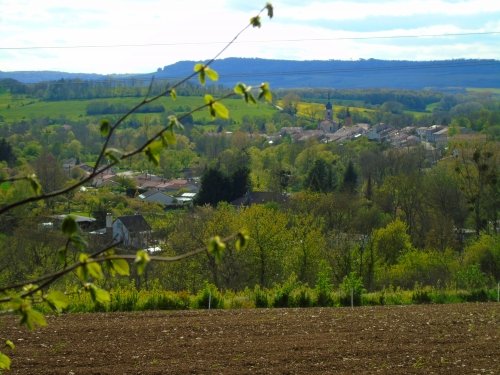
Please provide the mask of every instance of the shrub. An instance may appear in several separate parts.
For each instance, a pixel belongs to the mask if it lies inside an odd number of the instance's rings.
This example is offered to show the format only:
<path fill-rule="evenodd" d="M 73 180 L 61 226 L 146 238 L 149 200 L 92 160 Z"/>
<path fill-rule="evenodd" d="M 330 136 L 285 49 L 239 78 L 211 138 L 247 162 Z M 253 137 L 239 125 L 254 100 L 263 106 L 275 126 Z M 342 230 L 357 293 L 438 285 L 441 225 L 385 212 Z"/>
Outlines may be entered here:
<path fill-rule="evenodd" d="M 305 286 L 301 286 L 301 287 L 292 291 L 291 298 L 291 306 L 296 307 L 309 307 L 313 306 L 314 303 L 312 295 L 310 288 L 309 288 Z"/>
<path fill-rule="evenodd" d="M 199 291 L 195 298 L 195 306 L 198 308 L 207 308 L 215 309 L 224 307 L 224 302 L 222 297 L 216 286 L 210 283 L 206 282 L 203 289 Z"/>
<path fill-rule="evenodd" d="M 340 304 L 343 306 L 351 306 L 351 298 L 353 306 L 361 306 L 362 296 L 364 289 L 362 279 L 358 276 L 356 272 L 351 272 L 349 275 L 345 276 L 340 286 Z"/>
<path fill-rule="evenodd" d="M 487 302 L 489 299 L 488 291 L 485 289 L 475 289 L 477 290 L 469 291 L 466 295 L 465 293 L 465 298 L 467 302 Z"/>
<path fill-rule="evenodd" d="M 361 304 L 364 306 L 373 306 L 384 305 L 385 303 L 385 295 L 384 290 L 380 292 L 364 294 L 362 296 Z"/>
<path fill-rule="evenodd" d="M 325 307 L 329 307 L 334 305 L 334 299 L 332 296 L 332 292 L 330 292 L 323 290 L 316 290 L 315 306 Z"/>
<path fill-rule="evenodd" d="M 427 304 L 432 302 L 430 295 L 430 288 L 423 288 L 416 284 L 411 299 L 413 303 L 422 304 Z"/>
<path fill-rule="evenodd" d="M 133 311 L 137 309 L 137 303 L 139 299 L 139 293 L 133 285 L 130 285 L 123 288 L 119 287 L 111 291 L 110 295 L 111 297 L 109 308 L 110 311 Z"/>
<path fill-rule="evenodd" d="M 477 265 L 482 272 L 495 280 L 500 280 L 500 235 L 490 235 L 483 233 L 478 239 L 465 248 L 464 253 L 464 263 L 468 265 Z"/>
<path fill-rule="evenodd" d="M 142 309 L 147 310 L 178 310 L 185 309 L 189 308 L 190 303 L 189 298 L 183 298 L 183 295 L 180 295 L 174 292 L 164 291 L 154 291 L 149 293 L 149 294 L 142 306 Z"/>
<path fill-rule="evenodd" d="M 254 303 L 256 308 L 265 308 L 269 307 L 269 300 L 267 291 L 262 289 L 259 285 L 256 285 L 253 291 L 253 297 Z"/>
<path fill-rule="evenodd" d="M 236 309 L 253 308 L 254 306 L 253 296 L 251 292 L 247 287 L 244 291 L 238 292 L 228 290 L 224 292 L 223 298 L 224 302 L 224 308 L 232 309 Z"/>
<path fill-rule="evenodd" d="M 465 300 L 460 297 L 455 290 L 435 290 L 430 293 L 430 295 L 432 303 L 442 304 L 457 303 L 465 302 Z"/>
<path fill-rule="evenodd" d="M 388 274 L 389 282 L 400 286 L 404 288 L 410 288 L 417 283 L 424 285 L 435 285 L 439 282 L 447 282 L 451 277 L 451 266 L 454 262 L 454 256 L 450 251 L 440 252 L 433 250 L 412 250 L 398 257 L 398 262 L 390 267 Z"/>
<path fill-rule="evenodd" d="M 478 264 L 471 264 L 463 269 L 458 271 L 455 276 L 456 283 L 458 287 L 463 289 L 470 290 L 480 289 L 486 287 L 488 282 L 488 278 L 486 274 L 482 272 Z"/>
<path fill-rule="evenodd" d="M 282 285 L 277 285 L 274 289 L 274 296 L 272 306 L 275 307 L 291 307 L 291 295 L 293 291 L 297 286 L 297 279 L 295 274 L 292 274 L 286 282 Z"/>
<path fill-rule="evenodd" d="M 333 286 L 331 280 L 332 269 L 331 268 L 326 261 L 322 260 L 319 265 L 319 269 L 316 283 L 315 287 L 316 297 L 316 306 L 332 306 L 333 302 L 332 294 Z"/>
<path fill-rule="evenodd" d="M 95 305 L 90 296 L 89 293 L 83 292 L 78 292 L 70 295 L 70 302 L 69 306 L 68 311 L 73 313 L 80 312 L 96 312 Z"/>

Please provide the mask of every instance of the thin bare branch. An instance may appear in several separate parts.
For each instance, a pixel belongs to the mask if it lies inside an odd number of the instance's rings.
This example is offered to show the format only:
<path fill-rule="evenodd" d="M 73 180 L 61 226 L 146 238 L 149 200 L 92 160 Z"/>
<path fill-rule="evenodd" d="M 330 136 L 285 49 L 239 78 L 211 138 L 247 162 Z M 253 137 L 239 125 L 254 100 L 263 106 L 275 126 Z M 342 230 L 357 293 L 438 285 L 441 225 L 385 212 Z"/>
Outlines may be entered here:
<path fill-rule="evenodd" d="M 71 271 L 76 267 L 82 264 L 79 262 L 74 264 L 73 264 L 62 269 L 56 272 L 42 276 L 38 278 L 21 282 L 0 288 L 0 293 L 2 293 L 11 290 L 15 290 L 23 287 L 30 284 L 34 284 L 35 285 L 45 281 L 54 277 L 59 277 Z M 96 257 L 101 254 L 105 252 L 110 250 L 120 243 L 113 243 L 91 255 L 92 258 Z"/>
<path fill-rule="evenodd" d="M 0 185 L 1 183 L 10 182 L 15 182 L 24 180 L 28 180 L 30 179 L 26 176 L 22 176 L 18 177 L 12 177 L 4 179 L 0 179 Z"/>

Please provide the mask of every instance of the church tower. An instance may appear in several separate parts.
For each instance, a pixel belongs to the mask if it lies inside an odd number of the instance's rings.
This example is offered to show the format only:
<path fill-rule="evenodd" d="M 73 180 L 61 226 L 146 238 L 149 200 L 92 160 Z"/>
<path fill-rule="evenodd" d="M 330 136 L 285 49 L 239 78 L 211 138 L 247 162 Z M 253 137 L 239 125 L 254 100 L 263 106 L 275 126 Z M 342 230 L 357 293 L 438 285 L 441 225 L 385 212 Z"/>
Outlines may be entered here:
<path fill-rule="evenodd" d="M 330 93 L 328 93 L 328 101 L 325 106 L 325 114 L 324 118 L 318 125 L 318 129 L 321 130 L 326 133 L 333 133 L 339 129 L 339 124 L 333 120 L 333 106 L 330 100 Z"/>
<path fill-rule="evenodd" d="M 333 121 L 333 107 L 330 101 L 330 93 L 328 93 L 328 101 L 326 105 L 325 106 L 325 120 L 328 121 Z"/>

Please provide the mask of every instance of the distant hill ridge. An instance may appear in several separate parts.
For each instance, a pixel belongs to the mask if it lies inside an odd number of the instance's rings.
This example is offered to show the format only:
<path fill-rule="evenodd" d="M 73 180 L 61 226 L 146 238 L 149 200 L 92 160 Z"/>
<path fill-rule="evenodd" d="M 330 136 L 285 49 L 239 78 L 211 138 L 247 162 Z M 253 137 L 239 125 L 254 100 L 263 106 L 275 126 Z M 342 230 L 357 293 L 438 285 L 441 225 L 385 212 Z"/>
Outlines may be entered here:
<path fill-rule="evenodd" d="M 263 81 L 269 81 L 272 88 L 330 87 L 335 88 L 394 88 L 409 89 L 463 87 L 500 88 L 500 60 L 468 59 L 429 61 L 399 61 L 370 59 L 353 61 L 327 60 L 296 61 L 292 60 L 272 60 L 253 58 L 226 58 L 214 62 L 213 67 L 220 75 L 219 84 L 231 86 L 240 80 L 249 84 L 257 84 Z M 107 75 L 57 72 L 0 72 L 0 79 L 11 78 L 28 84 L 42 81 L 64 79 L 101 80 L 107 78 L 123 79 L 128 78 L 145 78 L 153 75 L 157 78 L 181 78 L 193 72 L 193 66 L 197 61 L 182 61 L 158 69 L 156 73 L 131 75 Z"/>

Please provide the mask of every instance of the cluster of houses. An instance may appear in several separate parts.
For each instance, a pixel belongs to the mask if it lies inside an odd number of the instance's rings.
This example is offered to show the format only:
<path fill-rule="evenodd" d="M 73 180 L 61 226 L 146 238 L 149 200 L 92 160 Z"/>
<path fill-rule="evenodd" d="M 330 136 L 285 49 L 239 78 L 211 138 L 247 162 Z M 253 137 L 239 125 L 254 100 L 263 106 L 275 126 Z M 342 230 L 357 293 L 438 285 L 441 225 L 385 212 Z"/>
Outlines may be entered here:
<path fill-rule="evenodd" d="M 326 143 L 335 142 L 339 143 L 365 136 L 370 140 L 387 143 L 394 147 L 408 147 L 423 143 L 430 149 L 439 149 L 444 147 L 448 141 L 448 127 L 440 125 L 434 125 L 427 127 L 423 127 L 409 126 L 401 129 L 387 124 L 382 123 L 372 126 L 365 123 L 361 123 L 353 124 L 350 118 L 345 121 L 344 126 L 333 120 L 332 105 L 329 100 L 325 107 L 325 114 L 324 119 L 320 121 L 316 129 L 305 129 L 301 127 L 284 127 L 280 129 L 279 133 L 269 137 L 269 143 L 274 143 L 284 137 L 290 137 L 293 142 L 301 142 L 313 139 Z"/>
<path fill-rule="evenodd" d="M 134 188 L 126 193 L 137 198 L 145 202 L 156 203 L 161 205 L 165 208 L 175 208 L 188 205 L 192 205 L 195 197 L 199 189 L 199 178 L 184 178 L 168 179 L 146 172 L 140 172 L 126 171 L 118 172 L 111 168 L 98 175 L 92 180 L 90 185 L 94 188 L 111 187 L 121 187 L 125 178 L 133 182 Z M 63 162 L 63 168 L 70 173 L 75 168 L 79 168 L 86 174 L 92 173 L 92 167 L 85 164 L 78 164 L 74 158 Z"/>
<path fill-rule="evenodd" d="M 332 132 L 326 131 L 322 126 L 310 131 L 300 127 L 285 127 L 281 129 L 278 135 L 271 137 L 271 141 L 275 142 L 276 138 L 289 137 L 295 142 L 300 142 L 315 139 L 325 143 L 336 142 L 340 143 L 358 138 L 364 136 L 373 141 L 384 142 L 389 144 L 394 147 L 402 147 L 413 146 L 422 143 L 426 143 L 428 147 L 441 148 L 447 144 L 448 140 L 448 127 L 440 125 L 434 125 L 427 127 L 422 127 L 410 126 L 403 128 L 396 128 L 390 125 L 381 123 L 373 126 L 365 123 L 360 123 L 347 126 L 343 126 Z"/>

